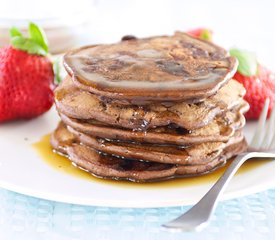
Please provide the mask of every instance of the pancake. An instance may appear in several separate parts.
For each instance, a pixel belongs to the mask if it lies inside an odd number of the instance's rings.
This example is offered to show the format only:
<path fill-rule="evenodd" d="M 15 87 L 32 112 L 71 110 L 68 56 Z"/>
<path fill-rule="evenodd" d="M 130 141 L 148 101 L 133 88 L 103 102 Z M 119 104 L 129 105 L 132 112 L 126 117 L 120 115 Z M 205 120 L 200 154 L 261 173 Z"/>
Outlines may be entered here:
<path fill-rule="evenodd" d="M 218 141 L 216 142 L 226 142 L 233 135 L 235 131 L 243 127 L 245 123 L 245 119 L 242 112 L 246 112 L 249 104 L 245 103 L 237 110 L 237 113 L 227 112 L 225 116 L 217 117 L 207 125 L 201 128 L 195 129 L 191 131 L 172 125 L 148 129 L 147 131 L 134 131 L 123 128 L 115 128 L 110 125 L 99 122 L 95 120 L 82 120 L 71 118 L 63 114 L 60 114 L 61 119 L 65 124 L 78 131 L 95 137 L 126 141 L 153 143 L 166 144 L 185 145 L 199 143 Z"/>
<path fill-rule="evenodd" d="M 95 95 L 75 87 L 70 78 L 68 77 L 55 89 L 55 101 L 57 109 L 59 112 L 72 118 L 81 119 L 93 119 L 110 125 L 139 130 L 144 130 L 160 126 L 165 126 L 171 124 L 175 124 L 180 127 L 190 130 L 202 127 L 208 124 L 218 115 L 242 103 L 245 90 L 241 84 L 234 80 L 229 81 L 226 85 L 219 90 L 217 94 L 207 99 L 203 102 L 195 104 L 189 104 L 184 102 L 171 105 L 166 105 L 162 103 L 157 103 L 145 106 L 128 106 L 102 102 Z"/>
<path fill-rule="evenodd" d="M 114 179 L 119 180 L 126 180 L 138 182 L 163 180 L 172 178 L 196 176 L 209 173 L 224 165 L 227 159 L 243 151 L 248 147 L 244 139 L 242 142 L 228 146 L 229 152 L 225 148 L 223 155 L 206 164 L 198 165 L 187 165 L 187 166 L 140 161 L 120 158 L 108 155 L 101 154 L 94 149 L 78 143 L 73 134 L 72 134 L 64 128 L 59 128 L 52 134 L 51 143 L 54 149 L 59 153 L 65 154 L 74 164 L 84 170 L 89 172 L 97 177 Z"/>
<path fill-rule="evenodd" d="M 184 101 L 199 102 L 214 94 L 225 84 L 232 78 L 237 68 L 237 60 L 229 55 L 224 49 L 217 46 L 212 43 L 194 38 L 187 34 L 179 32 L 177 32 L 172 36 L 163 36 L 140 39 L 134 39 L 113 44 L 97 45 L 85 47 L 68 52 L 64 57 L 64 65 L 67 71 L 72 77 L 74 82 L 78 87 L 95 94 L 113 99 L 117 99 L 128 100 L 131 104 L 150 103 L 153 101 Z"/>
<path fill-rule="evenodd" d="M 150 144 L 140 143 L 135 142 L 131 143 L 112 141 L 107 141 L 103 139 L 98 139 L 76 131 L 70 128 L 69 130 L 76 138 L 80 142 L 85 145 L 93 148 L 101 152 L 106 153 L 110 155 L 118 156 L 131 159 L 140 159 L 146 161 L 150 161 L 163 163 L 180 164 L 185 164 L 195 163 L 208 162 L 219 155 L 226 144 L 220 142 L 204 143 L 197 145 L 193 147 Z"/>
<path fill-rule="evenodd" d="M 201 164 L 205 163 L 210 162 L 215 158 L 221 154 L 223 149 L 226 147 L 226 143 L 220 142 L 211 142 L 203 143 L 191 146 L 185 146 L 149 144 L 134 142 L 131 143 L 114 141 L 109 141 L 102 139 L 92 137 L 69 128 L 68 130 L 75 136 L 78 141 L 85 145 L 93 148 L 100 152 L 105 153 L 116 156 L 132 159 L 165 163 L 188 165 Z M 243 136 L 238 133 L 238 134 L 230 139 L 231 143 L 239 142 L 243 140 Z"/>

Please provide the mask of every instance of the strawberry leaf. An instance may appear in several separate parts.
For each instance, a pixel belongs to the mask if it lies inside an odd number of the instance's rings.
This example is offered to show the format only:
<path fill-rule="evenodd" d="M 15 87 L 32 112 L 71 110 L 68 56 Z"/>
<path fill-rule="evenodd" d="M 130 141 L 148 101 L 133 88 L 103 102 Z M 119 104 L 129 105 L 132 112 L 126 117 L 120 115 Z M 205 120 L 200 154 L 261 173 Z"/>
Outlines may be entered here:
<path fill-rule="evenodd" d="M 16 48 L 27 52 L 30 54 L 42 55 L 43 56 L 47 55 L 47 53 L 42 46 L 37 43 L 34 41 L 30 39 L 25 38 L 21 36 L 16 36 L 11 39 L 11 42 L 12 46 Z"/>
<path fill-rule="evenodd" d="M 20 31 L 16 28 L 14 28 L 14 27 L 10 29 L 11 43 L 14 48 L 22 50 L 28 52 L 29 54 L 40 55 L 44 56 L 48 54 L 48 47 L 47 40 L 43 31 L 43 30 L 33 23 L 29 23 L 29 38 L 23 36 Z"/>
<path fill-rule="evenodd" d="M 10 35 L 13 39 L 13 37 L 22 36 L 22 33 L 19 31 L 20 30 L 15 27 L 12 27 L 10 30 Z"/>
<path fill-rule="evenodd" d="M 254 53 L 247 51 L 234 48 L 229 50 L 230 55 L 235 57 L 237 58 L 239 63 L 238 68 L 238 72 L 245 76 L 252 76 L 257 74 L 258 64 L 256 56 Z"/>
<path fill-rule="evenodd" d="M 46 52 L 48 52 L 48 45 L 46 37 L 44 31 L 40 27 L 35 24 L 31 22 L 29 25 L 29 35 L 31 40 L 32 40 L 41 46 L 45 51 Z"/>
<path fill-rule="evenodd" d="M 60 60 L 59 58 L 57 59 L 53 62 L 54 79 L 54 83 L 57 85 L 59 85 L 61 82 L 62 81 L 61 76 L 60 64 Z"/>
<path fill-rule="evenodd" d="M 212 35 L 211 31 L 207 29 L 203 29 L 200 34 L 199 37 L 199 38 L 204 40 L 211 41 L 212 39 Z"/>

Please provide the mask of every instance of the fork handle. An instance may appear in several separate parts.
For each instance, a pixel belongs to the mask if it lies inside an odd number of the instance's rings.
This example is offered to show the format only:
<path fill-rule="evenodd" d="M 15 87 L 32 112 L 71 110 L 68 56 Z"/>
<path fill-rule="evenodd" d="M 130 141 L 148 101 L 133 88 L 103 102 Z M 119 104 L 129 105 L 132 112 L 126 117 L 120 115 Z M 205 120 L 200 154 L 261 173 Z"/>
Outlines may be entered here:
<path fill-rule="evenodd" d="M 232 162 L 225 172 L 219 179 L 197 204 L 192 207 L 192 208 L 182 215 L 174 220 L 162 226 L 169 228 L 180 230 L 187 230 L 191 231 L 195 230 L 199 230 L 204 227 L 209 220 L 217 205 L 219 198 L 224 191 L 229 182 L 240 167 L 245 161 L 251 158 L 255 158 L 259 157 L 264 158 L 275 158 L 275 153 L 251 152 L 247 152 L 238 155 Z"/>

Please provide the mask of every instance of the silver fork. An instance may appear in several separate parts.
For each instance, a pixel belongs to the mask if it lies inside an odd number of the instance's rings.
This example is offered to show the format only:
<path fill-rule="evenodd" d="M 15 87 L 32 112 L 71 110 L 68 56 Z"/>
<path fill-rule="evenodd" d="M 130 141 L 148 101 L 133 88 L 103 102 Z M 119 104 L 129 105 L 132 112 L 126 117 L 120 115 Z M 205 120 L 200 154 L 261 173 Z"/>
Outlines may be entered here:
<path fill-rule="evenodd" d="M 220 178 L 213 186 L 204 196 L 201 200 L 184 214 L 168 223 L 164 224 L 163 227 L 175 231 L 199 231 L 203 229 L 209 222 L 209 220 L 213 213 L 217 205 L 219 198 L 222 194 L 227 186 L 229 182 L 240 167 L 246 160 L 259 157 L 264 158 L 275 158 L 275 134 L 274 130 L 275 116 L 275 108 L 273 108 L 268 124 L 266 122 L 269 103 L 269 99 L 266 99 L 265 104 L 260 116 L 257 127 L 252 140 L 249 146 L 248 151 L 238 155 L 232 162 L 225 172 Z"/>

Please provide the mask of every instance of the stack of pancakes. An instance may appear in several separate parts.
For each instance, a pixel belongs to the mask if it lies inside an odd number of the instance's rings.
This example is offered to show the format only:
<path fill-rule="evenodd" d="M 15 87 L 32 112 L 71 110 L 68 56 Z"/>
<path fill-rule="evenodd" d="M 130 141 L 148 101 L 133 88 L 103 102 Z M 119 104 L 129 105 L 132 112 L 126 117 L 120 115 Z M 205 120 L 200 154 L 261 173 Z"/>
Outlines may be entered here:
<path fill-rule="evenodd" d="M 90 46 L 71 51 L 64 56 L 64 63 L 68 75 L 55 91 L 56 107 L 60 116 L 61 121 L 51 138 L 51 144 L 57 152 L 66 156 L 78 167 L 98 177 L 136 181 L 153 181 L 179 177 L 195 176 L 208 173 L 224 165 L 226 160 L 245 150 L 247 146 L 242 131 L 245 121 L 243 114 L 248 110 L 248 105 L 243 99 L 245 91 L 242 85 L 232 79 L 237 67 L 237 61 L 228 55 L 225 50 L 209 42 L 196 39 L 177 31 L 173 36 L 165 36 L 139 39 L 129 36 L 123 38 L 121 42 L 114 44 Z"/>

